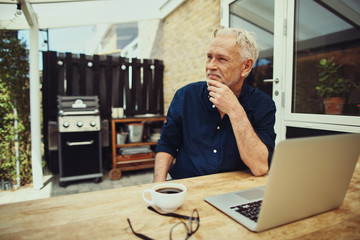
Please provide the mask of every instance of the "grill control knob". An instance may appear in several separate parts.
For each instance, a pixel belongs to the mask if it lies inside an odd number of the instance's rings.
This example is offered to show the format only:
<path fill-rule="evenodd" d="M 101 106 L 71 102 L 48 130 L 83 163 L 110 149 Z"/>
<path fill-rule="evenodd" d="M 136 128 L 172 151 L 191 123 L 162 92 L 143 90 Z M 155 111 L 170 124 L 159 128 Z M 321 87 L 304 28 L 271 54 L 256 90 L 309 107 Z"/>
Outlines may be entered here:
<path fill-rule="evenodd" d="M 82 127 L 83 126 L 83 122 L 79 121 L 78 120 L 77 125 L 78 127 Z"/>
<path fill-rule="evenodd" d="M 95 122 L 94 120 L 90 122 L 90 126 L 95 127 L 96 125 L 96 120 Z"/>
<path fill-rule="evenodd" d="M 68 128 L 70 126 L 69 122 L 65 121 L 63 124 L 63 126 L 64 128 Z"/>

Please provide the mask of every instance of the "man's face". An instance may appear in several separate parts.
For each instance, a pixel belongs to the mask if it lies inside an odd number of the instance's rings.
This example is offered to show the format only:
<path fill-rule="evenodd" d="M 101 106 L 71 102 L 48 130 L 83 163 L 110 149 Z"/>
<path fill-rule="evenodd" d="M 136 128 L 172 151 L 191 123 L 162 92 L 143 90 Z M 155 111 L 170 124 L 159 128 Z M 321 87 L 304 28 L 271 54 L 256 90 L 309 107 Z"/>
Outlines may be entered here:
<path fill-rule="evenodd" d="M 244 67 L 242 63 L 238 45 L 236 45 L 236 41 L 235 37 L 227 36 L 220 36 L 213 39 L 210 45 L 207 55 L 206 69 L 206 73 L 207 79 L 215 80 L 224 84 L 231 88 L 237 85 L 242 76 L 242 72 Z"/>

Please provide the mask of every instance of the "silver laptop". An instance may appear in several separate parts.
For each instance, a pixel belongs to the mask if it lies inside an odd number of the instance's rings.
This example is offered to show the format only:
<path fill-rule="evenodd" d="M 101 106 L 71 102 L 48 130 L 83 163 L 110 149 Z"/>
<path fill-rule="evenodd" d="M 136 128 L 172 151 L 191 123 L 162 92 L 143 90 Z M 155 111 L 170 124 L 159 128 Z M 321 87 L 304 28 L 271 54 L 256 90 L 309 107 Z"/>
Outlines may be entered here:
<path fill-rule="evenodd" d="M 266 186 L 206 197 L 206 201 L 252 231 L 258 232 L 327 211 L 337 208 L 342 204 L 360 154 L 360 134 L 342 134 L 337 135 L 292 139 L 280 142 L 274 152 Z M 259 205 L 261 210 L 255 210 Z"/>

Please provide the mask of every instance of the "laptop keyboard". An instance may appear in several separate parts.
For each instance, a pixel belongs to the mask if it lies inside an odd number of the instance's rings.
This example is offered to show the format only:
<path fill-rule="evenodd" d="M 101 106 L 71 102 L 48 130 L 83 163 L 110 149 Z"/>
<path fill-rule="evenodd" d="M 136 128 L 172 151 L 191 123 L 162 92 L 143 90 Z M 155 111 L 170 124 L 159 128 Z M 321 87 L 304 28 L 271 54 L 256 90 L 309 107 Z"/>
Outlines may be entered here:
<path fill-rule="evenodd" d="M 250 219 L 255 222 L 257 222 L 262 200 L 258 200 L 260 201 L 257 201 L 245 204 L 230 207 L 230 209 L 234 209 L 237 212 Z"/>

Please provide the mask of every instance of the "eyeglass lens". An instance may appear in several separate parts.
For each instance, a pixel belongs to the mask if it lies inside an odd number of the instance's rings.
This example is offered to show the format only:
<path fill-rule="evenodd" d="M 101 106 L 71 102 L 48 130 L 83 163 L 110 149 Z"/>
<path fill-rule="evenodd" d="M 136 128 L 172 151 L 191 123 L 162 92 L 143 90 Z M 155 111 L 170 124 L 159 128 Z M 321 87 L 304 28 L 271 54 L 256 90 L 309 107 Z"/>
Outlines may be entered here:
<path fill-rule="evenodd" d="M 181 240 L 188 239 L 192 234 L 189 229 L 185 222 L 181 221 L 173 226 L 170 231 L 170 240 Z"/>
<path fill-rule="evenodd" d="M 177 214 L 164 214 L 157 211 L 153 208 L 150 206 L 147 208 L 161 215 L 165 216 L 178 217 L 176 218 L 188 219 L 188 222 L 189 226 L 183 221 L 180 222 L 174 225 L 171 229 L 169 234 L 170 240 L 178 240 L 176 239 L 182 240 L 187 239 L 199 229 L 200 223 L 200 218 L 197 209 L 194 209 L 190 217 L 185 216 Z M 152 240 L 152 238 L 147 237 L 147 236 L 140 233 L 135 232 L 131 224 L 130 219 L 127 219 L 128 222 L 132 232 L 138 237 L 145 240 Z"/>
<path fill-rule="evenodd" d="M 197 209 L 194 209 L 192 213 L 191 218 L 189 220 L 190 226 L 190 230 L 192 234 L 196 232 L 198 229 L 200 225 L 200 219 L 199 214 Z"/>
<path fill-rule="evenodd" d="M 189 226 L 183 221 L 180 222 L 173 226 L 170 231 L 170 240 L 185 239 L 187 239 L 193 234 L 197 231 L 200 225 L 200 220 L 198 211 L 195 208 L 192 213 L 188 220 Z"/>

